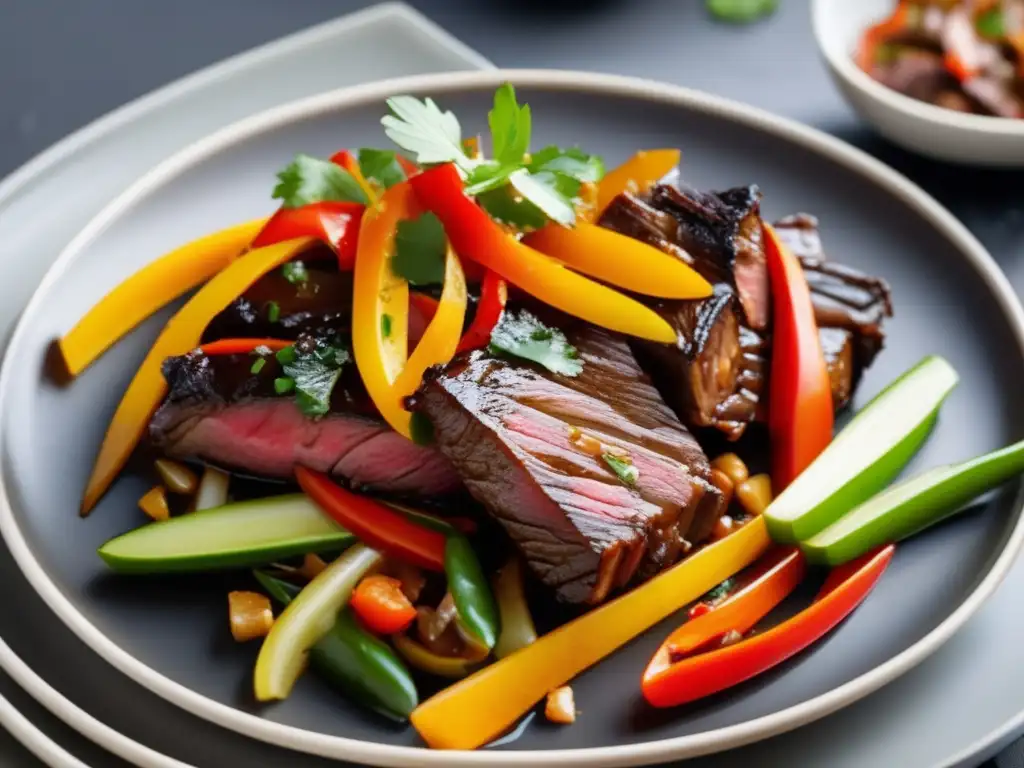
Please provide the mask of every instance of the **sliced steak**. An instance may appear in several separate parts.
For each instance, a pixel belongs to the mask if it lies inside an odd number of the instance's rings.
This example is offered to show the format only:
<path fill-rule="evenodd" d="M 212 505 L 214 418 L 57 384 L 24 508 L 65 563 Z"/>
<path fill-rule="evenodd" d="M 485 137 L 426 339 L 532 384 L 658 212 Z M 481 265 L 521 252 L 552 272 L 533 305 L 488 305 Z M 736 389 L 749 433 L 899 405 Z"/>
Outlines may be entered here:
<path fill-rule="evenodd" d="M 761 337 L 741 325 L 733 292 L 728 285 L 718 284 L 712 297 L 697 301 L 668 301 L 655 303 L 654 307 L 669 323 L 677 333 L 677 344 L 673 346 L 632 339 L 631 344 L 643 368 L 650 373 L 661 394 L 683 422 L 691 428 L 716 428 L 730 439 L 738 439 L 748 423 L 754 419 L 762 383 L 764 363 Z"/>
<path fill-rule="evenodd" d="M 275 395 L 273 381 L 283 373 L 273 356 L 268 357 L 262 369 L 252 374 L 253 356 L 244 355 L 206 356 L 199 351 L 166 360 L 163 371 L 169 387 L 168 397 L 152 419 L 148 432 L 152 444 L 169 456 L 205 462 L 255 476 L 271 478 L 290 478 L 297 463 L 344 479 L 352 486 L 403 495 L 427 496 L 455 491 L 462 485 L 448 461 L 438 451 L 417 445 L 391 430 L 376 413 L 365 394 L 354 365 L 346 365 L 332 395 L 330 413 L 316 421 L 303 415 L 292 396 Z"/>
<path fill-rule="evenodd" d="M 764 329 L 769 322 L 770 296 L 760 217 L 760 192 L 756 186 L 739 187 L 720 192 L 701 192 L 682 184 L 676 186 L 659 184 L 650 191 L 650 204 L 653 208 L 670 214 L 678 223 L 675 235 L 669 241 L 688 253 L 693 267 L 712 282 L 725 282 L 734 286 L 748 326 L 756 330 Z"/>
<path fill-rule="evenodd" d="M 846 407 L 849 403 L 855 387 L 855 374 L 853 336 L 851 332 L 840 328 L 819 328 L 819 337 L 829 376 L 834 409 L 838 411 Z"/>
<path fill-rule="evenodd" d="M 612 591 L 673 563 L 693 545 L 705 539 L 722 511 L 722 496 L 708 481 L 709 464 L 698 444 L 663 401 L 635 361 L 624 339 L 596 328 L 580 324 L 564 330 L 583 361 L 582 373 L 575 377 L 559 376 L 524 360 L 494 357 L 483 350 L 461 355 L 446 367 L 430 372 L 409 406 L 431 418 L 438 447 L 453 463 L 471 494 L 500 522 L 523 553 L 532 570 L 567 603 L 600 602 Z M 604 452 L 626 455 L 639 472 L 633 485 L 619 478 L 603 457 Z"/>
<path fill-rule="evenodd" d="M 850 331 L 853 337 L 854 365 L 853 387 L 857 383 L 861 374 L 872 362 L 884 343 L 883 321 L 892 315 L 891 291 L 885 281 L 841 264 L 827 260 L 821 245 L 817 219 L 807 214 L 797 214 L 778 221 L 775 226 L 780 236 L 799 258 L 808 282 L 819 328 L 838 328 Z"/>

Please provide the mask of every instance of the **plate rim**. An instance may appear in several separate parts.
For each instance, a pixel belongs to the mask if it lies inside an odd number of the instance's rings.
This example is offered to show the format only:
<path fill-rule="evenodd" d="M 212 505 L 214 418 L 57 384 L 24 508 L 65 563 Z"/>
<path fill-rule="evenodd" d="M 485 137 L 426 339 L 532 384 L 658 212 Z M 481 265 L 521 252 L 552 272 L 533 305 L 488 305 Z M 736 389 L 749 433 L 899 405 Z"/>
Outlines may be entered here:
<path fill-rule="evenodd" d="M 387 766 L 524 766 L 541 759 L 552 765 L 636 765 L 708 754 L 748 744 L 795 728 L 825 716 L 873 692 L 922 661 L 953 635 L 995 590 L 1010 569 L 1024 541 L 1023 491 L 1016 497 L 1017 520 L 1002 549 L 973 591 L 934 629 L 910 647 L 862 675 L 812 699 L 743 723 L 697 734 L 624 745 L 553 750 L 441 752 L 419 747 L 399 746 L 314 732 L 264 719 L 204 696 L 144 664 L 104 635 L 53 582 L 35 556 L 17 522 L 8 495 L 5 478 L 0 473 L 0 529 L 21 571 L 54 613 L 96 653 L 133 680 L 188 712 L 244 735 L 311 754 Z M 735 101 L 678 86 L 638 78 L 568 70 L 514 69 L 409 76 L 334 90 L 266 110 L 221 129 L 161 162 L 112 201 L 68 243 L 36 288 L 14 330 L 0 369 L 0 432 L 11 378 L 9 361 L 18 356 L 26 334 L 24 317 L 38 306 L 54 282 L 89 243 L 146 196 L 206 158 L 262 132 L 337 110 L 379 101 L 397 92 L 442 94 L 478 90 L 508 80 L 525 87 L 574 90 L 614 97 L 630 97 L 692 110 L 765 132 L 824 156 L 900 198 L 953 244 L 992 292 L 1017 341 L 1018 351 L 1024 358 L 1024 311 L 1005 275 L 985 248 L 952 214 L 921 188 L 878 160 L 836 138 L 799 123 Z"/>

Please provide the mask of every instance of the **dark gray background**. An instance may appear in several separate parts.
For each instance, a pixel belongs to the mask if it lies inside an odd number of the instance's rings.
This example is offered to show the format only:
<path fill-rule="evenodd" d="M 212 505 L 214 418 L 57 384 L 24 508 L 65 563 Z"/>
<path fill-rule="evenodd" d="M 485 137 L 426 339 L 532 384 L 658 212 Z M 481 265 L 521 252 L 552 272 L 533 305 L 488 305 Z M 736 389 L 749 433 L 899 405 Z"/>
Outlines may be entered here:
<path fill-rule="evenodd" d="M 745 29 L 713 24 L 704 13 L 701 0 L 414 0 L 410 3 L 500 66 L 589 69 L 652 77 L 729 96 L 820 127 L 878 155 L 932 192 L 981 238 L 1017 284 L 1024 284 L 1024 260 L 1017 257 L 1024 242 L 1024 176 L 1018 172 L 974 171 L 918 159 L 875 138 L 843 104 L 819 62 L 810 31 L 807 0 L 781 0 L 782 8 L 773 18 Z M 357 0 L 0 0 L 0 177 L 64 135 L 121 104 L 171 80 L 239 51 L 372 3 Z M 37 765 L 0 736 L 0 756 L 4 765 Z M 24 710 L 35 718 L 41 710 L 29 704 Z"/>

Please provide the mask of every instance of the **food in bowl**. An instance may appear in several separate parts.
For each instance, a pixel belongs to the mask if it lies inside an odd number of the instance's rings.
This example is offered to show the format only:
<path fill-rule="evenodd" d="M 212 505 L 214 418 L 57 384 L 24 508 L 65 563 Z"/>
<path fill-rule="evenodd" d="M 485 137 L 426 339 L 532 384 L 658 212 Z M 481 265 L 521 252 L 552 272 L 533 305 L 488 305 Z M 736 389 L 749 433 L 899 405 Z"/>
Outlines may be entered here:
<path fill-rule="evenodd" d="M 120 401 L 86 487 L 81 512 L 90 513 L 133 456 L 150 452 L 153 485 L 138 504 L 151 520 L 101 546 L 99 556 L 124 576 L 240 569 L 249 583 L 228 595 L 228 630 L 240 642 L 261 642 L 253 675 L 253 695 L 264 703 L 287 697 L 307 667 L 371 712 L 411 723 L 432 748 L 474 748 L 488 743 L 541 701 L 553 723 L 576 720 L 572 678 L 678 610 L 688 620 L 662 644 L 639 683 L 650 705 L 669 708 L 724 689 L 776 665 L 824 636 L 868 595 L 893 556 L 894 545 L 1024 469 L 1021 444 L 886 488 L 928 436 L 958 376 L 942 358 L 924 358 L 833 435 L 835 411 L 848 407 L 863 372 L 881 351 L 892 304 L 887 283 L 826 258 L 817 220 L 804 213 L 764 223 L 757 186 L 703 192 L 680 181 L 678 149 L 641 150 L 608 173 L 601 159 L 580 149 L 531 148 L 531 113 L 507 83 L 494 94 L 488 155 L 481 137 L 462 138 L 459 120 L 429 99 L 395 96 L 382 126 L 399 150 L 367 148 L 322 159 L 300 154 L 278 177 L 276 214 L 204 237 L 166 255 L 121 283 L 58 342 L 69 374 L 77 376 L 140 321 L 184 293 L 195 291 L 163 328 Z M 832 568 L 813 604 L 771 629 L 750 631 L 802 581 L 810 564 Z"/>
<path fill-rule="evenodd" d="M 1024 118 L 1024 3 L 1019 0 L 936 0 L 924 2 L 899 1 L 892 16 L 868 29 L 864 34 L 857 53 L 857 64 L 877 81 L 909 97 L 960 112 L 1008 118 Z"/>

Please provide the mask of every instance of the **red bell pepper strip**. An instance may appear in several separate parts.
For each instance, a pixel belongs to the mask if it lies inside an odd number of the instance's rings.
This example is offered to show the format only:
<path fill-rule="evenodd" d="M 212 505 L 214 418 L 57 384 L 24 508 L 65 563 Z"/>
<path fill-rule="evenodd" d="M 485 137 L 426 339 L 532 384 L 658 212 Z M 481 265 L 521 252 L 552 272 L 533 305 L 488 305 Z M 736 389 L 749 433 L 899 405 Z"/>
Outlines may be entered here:
<path fill-rule="evenodd" d="M 745 634 L 792 592 L 804 577 L 806 570 L 805 558 L 796 548 L 777 548 L 762 557 L 754 567 L 756 571 L 747 583 L 707 610 L 684 624 L 668 637 L 662 647 L 675 659 L 704 649 L 730 631 Z"/>
<path fill-rule="evenodd" d="M 446 538 L 442 533 L 416 524 L 400 513 L 368 497 L 357 495 L 340 487 L 323 474 L 297 465 L 295 475 L 302 490 L 333 519 L 370 547 L 383 553 L 429 570 L 444 571 Z"/>
<path fill-rule="evenodd" d="M 487 270 L 483 279 L 480 297 L 473 320 L 458 345 L 457 352 L 461 352 L 486 346 L 489 342 L 491 332 L 500 319 L 506 305 L 508 294 L 507 284 L 497 273 L 491 270 Z"/>
<path fill-rule="evenodd" d="M 666 321 L 651 309 L 615 290 L 575 273 L 556 261 L 521 243 L 503 230 L 464 193 L 461 179 L 453 164 L 445 164 L 420 173 L 409 180 L 422 206 L 435 214 L 441 221 L 451 244 L 460 257 L 476 261 L 497 273 L 510 283 L 555 308 L 608 329 L 664 343 L 677 343 L 676 333 Z"/>
<path fill-rule="evenodd" d="M 331 201 L 326 201 L 295 208 L 281 208 L 270 218 L 251 244 L 251 248 L 259 248 L 301 237 L 309 237 L 317 239 L 331 247 L 337 255 L 340 269 L 344 271 L 351 270 L 354 263 L 358 242 L 358 235 L 364 206 L 358 203 Z"/>
<path fill-rule="evenodd" d="M 340 166 L 349 172 L 363 191 L 367 199 L 371 205 L 375 205 L 380 195 L 377 190 L 372 186 L 364 176 L 362 172 L 356 156 L 347 150 L 342 150 L 331 157 L 330 161 Z"/>
<path fill-rule="evenodd" d="M 403 631 L 410 626 L 417 616 L 416 609 L 402 591 L 402 583 L 398 579 L 380 574 L 365 576 L 356 588 L 349 602 L 351 608 L 370 631 L 382 635 L 390 635 Z"/>
<path fill-rule="evenodd" d="M 207 356 L 238 354 L 248 354 L 260 347 L 265 347 L 273 351 L 278 351 L 292 345 L 294 341 L 270 338 L 226 338 L 203 344 L 198 348 Z"/>
<path fill-rule="evenodd" d="M 811 606 L 774 628 L 722 648 L 674 661 L 668 647 L 664 645 L 651 661 L 642 678 L 642 691 L 646 700 L 655 707 L 670 707 L 688 703 L 736 685 L 774 667 L 822 638 L 855 609 L 871 591 L 892 559 L 895 545 L 889 545 L 834 570 L 829 576 Z"/>
<path fill-rule="evenodd" d="M 772 457 L 772 482 L 776 495 L 787 487 L 832 441 L 834 414 L 830 382 L 820 344 L 814 309 L 802 267 L 771 226 L 764 224 L 766 258 L 773 301 L 773 337 L 769 397 L 769 429 Z"/>

